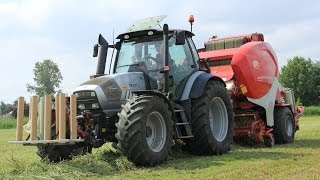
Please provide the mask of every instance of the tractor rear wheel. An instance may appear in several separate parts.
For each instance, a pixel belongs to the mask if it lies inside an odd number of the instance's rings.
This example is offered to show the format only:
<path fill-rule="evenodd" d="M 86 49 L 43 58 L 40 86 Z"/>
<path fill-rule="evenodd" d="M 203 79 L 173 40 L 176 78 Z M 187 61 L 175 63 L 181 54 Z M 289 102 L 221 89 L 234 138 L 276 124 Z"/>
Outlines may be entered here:
<path fill-rule="evenodd" d="M 126 104 L 122 106 L 122 110 L 119 114 L 118 112 L 119 122 L 115 124 L 118 129 L 116 135 L 118 141 L 117 148 L 124 153 L 125 156 L 136 165 L 145 166 L 154 166 L 163 163 L 168 157 L 171 146 L 173 131 L 173 121 L 171 109 L 170 109 L 168 104 L 160 97 L 157 96 L 141 95 L 140 96 L 136 96 L 129 100 Z"/>
<path fill-rule="evenodd" d="M 288 107 L 278 107 L 280 108 L 276 108 L 274 112 L 274 125 L 273 132 L 275 140 L 275 142 L 278 144 L 282 144 L 291 143 L 295 140 L 294 139 L 296 128 L 294 121 L 294 118 L 292 113 Z"/>
<path fill-rule="evenodd" d="M 233 134 L 233 111 L 230 99 L 227 91 L 223 84 L 217 81 L 209 81 L 206 86 L 204 92 L 200 98 L 194 99 L 192 101 L 192 129 L 194 136 L 187 144 L 187 149 L 189 149 L 192 153 L 200 155 L 220 155 L 229 151 L 232 142 Z"/>

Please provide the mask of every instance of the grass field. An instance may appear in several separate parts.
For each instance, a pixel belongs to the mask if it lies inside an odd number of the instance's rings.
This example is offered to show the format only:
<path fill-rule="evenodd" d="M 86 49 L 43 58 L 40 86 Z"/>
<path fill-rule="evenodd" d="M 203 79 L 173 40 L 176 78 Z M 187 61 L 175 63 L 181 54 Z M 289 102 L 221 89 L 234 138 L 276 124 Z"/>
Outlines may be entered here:
<path fill-rule="evenodd" d="M 295 143 L 286 145 L 277 145 L 272 148 L 265 148 L 261 146 L 250 147 L 235 145 L 234 144 L 230 153 L 222 156 L 194 156 L 181 153 L 179 150 L 174 151 L 167 162 L 160 166 L 152 168 L 146 168 L 136 167 L 120 154 L 116 152 L 108 144 L 102 147 L 94 150 L 93 154 L 75 158 L 74 160 L 53 164 L 41 161 L 35 153 L 36 148 L 32 146 L 12 145 L 7 144 L 7 140 L 13 140 L 15 135 L 15 129 L 0 129 L 0 179 L 83 179 L 154 179 L 254 179 L 320 179 L 320 116 L 301 117 L 301 130 L 297 131 Z"/>

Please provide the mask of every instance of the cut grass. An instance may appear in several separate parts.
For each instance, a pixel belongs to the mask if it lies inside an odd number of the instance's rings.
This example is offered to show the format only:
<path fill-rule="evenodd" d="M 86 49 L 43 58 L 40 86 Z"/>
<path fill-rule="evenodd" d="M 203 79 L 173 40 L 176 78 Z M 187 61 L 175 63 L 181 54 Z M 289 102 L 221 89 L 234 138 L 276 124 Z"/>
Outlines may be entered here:
<path fill-rule="evenodd" d="M 124 157 L 111 148 L 110 144 L 105 145 L 101 148 L 95 149 L 92 154 L 74 158 L 74 160 L 53 164 L 43 161 L 35 154 L 36 148 L 32 146 L 10 145 L 6 144 L 8 140 L 13 140 L 15 133 L 14 129 L 4 129 L 0 130 L 1 135 L 0 140 L 0 160 L 1 164 L 0 177 L 6 179 L 40 179 L 44 178 L 63 179 L 80 179 L 84 178 L 91 179 L 108 179 L 112 178 L 119 179 L 204 179 L 308 179 L 320 179 L 320 117 L 301 117 L 300 130 L 297 132 L 294 144 L 278 145 L 272 148 L 265 148 L 259 145 L 251 147 L 245 146 L 233 145 L 231 152 L 222 156 L 194 156 L 182 153 L 175 146 L 173 153 L 165 164 L 152 168 L 136 167 Z"/>

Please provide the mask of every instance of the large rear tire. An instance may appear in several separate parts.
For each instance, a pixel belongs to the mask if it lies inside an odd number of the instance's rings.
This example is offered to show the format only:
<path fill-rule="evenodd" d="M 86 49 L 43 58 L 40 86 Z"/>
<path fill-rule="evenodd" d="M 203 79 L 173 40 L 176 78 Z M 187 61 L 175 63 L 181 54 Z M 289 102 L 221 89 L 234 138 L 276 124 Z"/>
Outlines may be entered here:
<path fill-rule="evenodd" d="M 117 148 L 124 153 L 127 158 L 135 164 L 141 166 L 154 166 L 162 163 L 167 160 L 170 151 L 173 132 L 173 122 L 172 113 L 168 105 L 161 97 L 142 95 L 140 96 L 135 96 L 124 105 L 122 107 L 122 111 L 118 113 L 119 121 L 115 126 L 118 128 L 116 136 L 118 140 Z"/>
<path fill-rule="evenodd" d="M 223 84 L 217 81 L 209 81 L 206 86 L 204 92 L 200 98 L 194 99 L 192 101 L 192 131 L 195 137 L 189 140 L 187 144 L 188 149 L 194 154 L 203 155 L 220 155 L 229 152 L 233 137 L 233 128 L 234 124 L 233 117 L 233 111 L 231 103 L 230 98 L 226 89 Z"/>
<path fill-rule="evenodd" d="M 294 118 L 292 113 L 288 107 L 277 107 L 279 108 L 275 108 L 274 115 L 274 125 L 273 132 L 275 140 L 275 142 L 278 144 L 282 144 L 291 143 L 295 140 L 294 139 L 296 128 L 294 121 Z"/>

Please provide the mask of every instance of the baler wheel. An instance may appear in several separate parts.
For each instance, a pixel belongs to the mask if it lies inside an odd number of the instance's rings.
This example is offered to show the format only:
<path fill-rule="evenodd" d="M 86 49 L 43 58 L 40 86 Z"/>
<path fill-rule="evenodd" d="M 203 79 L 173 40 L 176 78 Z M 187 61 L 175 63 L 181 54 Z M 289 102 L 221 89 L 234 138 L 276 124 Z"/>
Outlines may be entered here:
<path fill-rule="evenodd" d="M 273 148 L 275 141 L 274 143 L 274 138 L 272 134 L 270 135 L 273 137 L 264 137 L 263 140 L 264 138 L 264 143 L 265 147 L 271 148 L 272 146 Z"/>
<path fill-rule="evenodd" d="M 227 90 L 221 82 L 215 81 L 209 81 L 206 86 L 204 92 L 200 98 L 194 99 L 192 101 L 192 130 L 195 137 L 188 141 L 186 149 L 190 151 L 191 153 L 201 155 L 220 155 L 229 152 L 233 137 L 233 130 L 234 122 L 233 111 L 230 99 Z"/>
<path fill-rule="evenodd" d="M 136 96 L 129 100 L 126 104 L 122 106 L 122 110 L 119 114 L 118 112 L 119 122 L 115 124 L 118 129 L 116 135 L 118 141 L 117 148 L 124 153 L 127 158 L 135 164 L 139 166 L 155 166 L 162 163 L 167 160 L 171 147 L 173 131 L 173 122 L 172 113 L 168 105 L 160 96 L 140 95 L 140 96 Z"/>
<path fill-rule="evenodd" d="M 282 144 L 291 143 L 295 140 L 294 139 L 296 128 L 293 115 L 289 108 L 287 107 L 279 107 L 275 109 L 274 114 L 274 122 L 273 133 L 275 138 L 275 142 L 278 144 Z"/>

